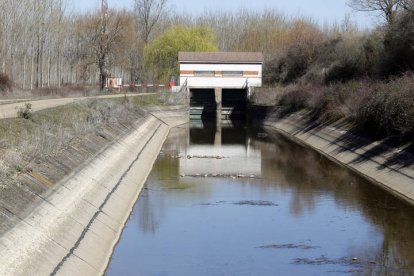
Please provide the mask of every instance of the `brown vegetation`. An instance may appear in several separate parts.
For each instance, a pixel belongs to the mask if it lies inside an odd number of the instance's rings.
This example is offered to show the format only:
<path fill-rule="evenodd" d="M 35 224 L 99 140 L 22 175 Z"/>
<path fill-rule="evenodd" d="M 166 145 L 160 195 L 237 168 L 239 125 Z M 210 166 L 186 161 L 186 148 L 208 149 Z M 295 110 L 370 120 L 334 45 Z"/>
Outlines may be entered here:
<path fill-rule="evenodd" d="M 401 12 L 402 6 L 393 11 L 392 20 L 387 20 L 388 25 L 376 29 L 370 32 L 346 32 L 330 34 L 326 33 L 317 36 L 314 30 L 313 40 L 305 40 L 300 43 L 292 43 L 283 53 L 265 64 L 264 74 L 265 80 L 270 87 L 277 85 L 273 92 L 274 104 L 279 106 L 279 113 L 283 115 L 303 109 L 310 110 L 311 119 L 319 123 L 331 123 L 344 118 L 366 134 L 373 137 L 397 137 L 401 140 L 411 139 L 414 135 L 414 65 L 414 32 L 414 10 L 409 8 L 408 1 L 404 1 L 405 10 Z M 370 1 L 352 1 L 365 4 Z M 383 0 L 375 0 L 370 2 L 377 3 Z"/>
<path fill-rule="evenodd" d="M 341 119 L 345 119 L 352 123 L 366 134 L 377 137 L 392 136 L 397 136 L 402 139 L 414 136 L 414 77 L 411 73 L 402 77 L 396 78 L 386 82 L 375 80 L 352 81 L 345 83 L 335 83 L 326 85 L 316 84 L 297 85 L 285 87 L 277 104 L 281 115 L 305 109 L 311 110 L 311 118 L 319 123 L 332 123 Z"/>

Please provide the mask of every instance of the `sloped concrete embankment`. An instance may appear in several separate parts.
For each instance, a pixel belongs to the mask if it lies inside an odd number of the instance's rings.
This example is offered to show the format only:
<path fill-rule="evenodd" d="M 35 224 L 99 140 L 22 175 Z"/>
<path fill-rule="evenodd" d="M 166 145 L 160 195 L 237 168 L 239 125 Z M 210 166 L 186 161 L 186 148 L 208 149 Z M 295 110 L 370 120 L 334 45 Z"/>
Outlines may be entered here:
<path fill-rule="evenodd" d="M 88 166 L 63 180 L 44 196 L 44 201 L 34 209 L 32 213 L 0 238 L 0 275 L 102 275 L 109 261 L 114 247 L 122 231 L 124 225 L 140 193 L 148 175 L 169 132 L 170 128 L 187 122 L 189 116 L 184 112 L 170 111 L 155 112 L 142 123 L 139 128 L 118 141 L 96 157 Z"/>
<path fill-rule="evenodd" d="M 352 135 L 346 125 L 339 123 L 335 125 L 323 126 L 310 123 L 305 112 L 300 112 L 284 118 L 270 117 L 263 123 L 267 126 L 276 129 L 289 138 L 295 141 L 310 147 L 318 151 L 330 159 L 349 168 L 409 203 L 414 205 L 414 156 L 404 148 L 391 148 L 381 141 L 373 142 L 358 136 Z"/>

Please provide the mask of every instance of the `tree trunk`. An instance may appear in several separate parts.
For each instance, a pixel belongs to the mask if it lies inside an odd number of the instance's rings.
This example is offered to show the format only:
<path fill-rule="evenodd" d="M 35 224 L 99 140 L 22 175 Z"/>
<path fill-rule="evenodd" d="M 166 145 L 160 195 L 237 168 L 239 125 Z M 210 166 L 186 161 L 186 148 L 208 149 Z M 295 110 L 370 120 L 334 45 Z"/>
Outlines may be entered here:
<path fill-rule="evenodd" d="M 49 56 L 48 67 L 48 71 L 47 86 L 50 87 L 51 81 L 51 72 L 52 62 L 50 48 L 49 50 Z"/>
<path fill-rule="evenodd" d="M 41 43 L 40 58 L 40 85 L 42 89 L 44 87 L 43 76 L 43 66 L 44 62 L 43 49 L 43 42 Z"/>
<path fill-rule="evenodd" d="M 25 52 L 23 62 L 23 82 L 22 87 L 24 91 L 26 88 L 26 63 L 27 55 Z"/>
<path fill-rule="evenodd" d="M 103 91 L 105 88 L 106 78 L 103 72 L 101 70 L 100 75 L 100 91 Z"/>
<path fill-rule="evenodd" d="M 61 52 L 60 45 L 58 45 L 58 65 L 57 76 L 58 88 L 61 88 L 61 84 L 62 80 L 61 81 L 62 74 L 62 70 L 61 66 L 62 68 L 61 59 Z"/>
<path fill-rule="evenodd" d="M 36 51 L 36 80 L 35 87 L 38 88 L 39 88 L 40 74 L 40 38 L 38 35 L 38 43 Z"/>
<path fill-rule="evenodd" d="M 32 53 L 31 62 L 31 68 L 30 83 L 30 89 L 33 90 L 34 86 L 34 59 L 35 59 L 33 54 Z"/>

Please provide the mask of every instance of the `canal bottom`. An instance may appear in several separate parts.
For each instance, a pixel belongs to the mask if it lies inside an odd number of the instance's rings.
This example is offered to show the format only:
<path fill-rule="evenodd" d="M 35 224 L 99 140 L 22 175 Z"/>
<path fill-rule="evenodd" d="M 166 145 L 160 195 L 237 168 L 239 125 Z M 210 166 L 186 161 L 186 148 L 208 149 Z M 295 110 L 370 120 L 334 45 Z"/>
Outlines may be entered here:
<path fill-rule="evenodd" d="M 173 129 L 163 147 L 145 187 L 124 230 L 107 271 L 107 275 L 341 275 L 408 275 L 414 273 L 414 209 L 349 171 L 335 164 L 311 150 L 302 147 L 269 130 L 258 129 L 241 124 L 225 122 L 218 126 L 214 123 L 193 121 L 188 125 Z"/>

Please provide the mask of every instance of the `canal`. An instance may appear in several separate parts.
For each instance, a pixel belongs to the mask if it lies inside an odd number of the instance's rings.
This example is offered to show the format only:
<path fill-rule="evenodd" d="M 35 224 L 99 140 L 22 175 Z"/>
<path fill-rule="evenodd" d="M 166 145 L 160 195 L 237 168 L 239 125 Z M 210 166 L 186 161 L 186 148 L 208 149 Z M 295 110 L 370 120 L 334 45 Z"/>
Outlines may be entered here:
<path fill-rule="evenodd" d="M 218 126 L 214 123 L 191 120 L 190 124 L 173 129 L 164 145 L 146 185 L 130 217 L 107 270 L 107 275 L 323 275 L 362 275 L 405 275 L 414 273 L 414 209 L 344 168 L 333 163 L 317 153 L 292 142 L 272 130 L 247 127 L 243 124 L 224 122 Z"/>

